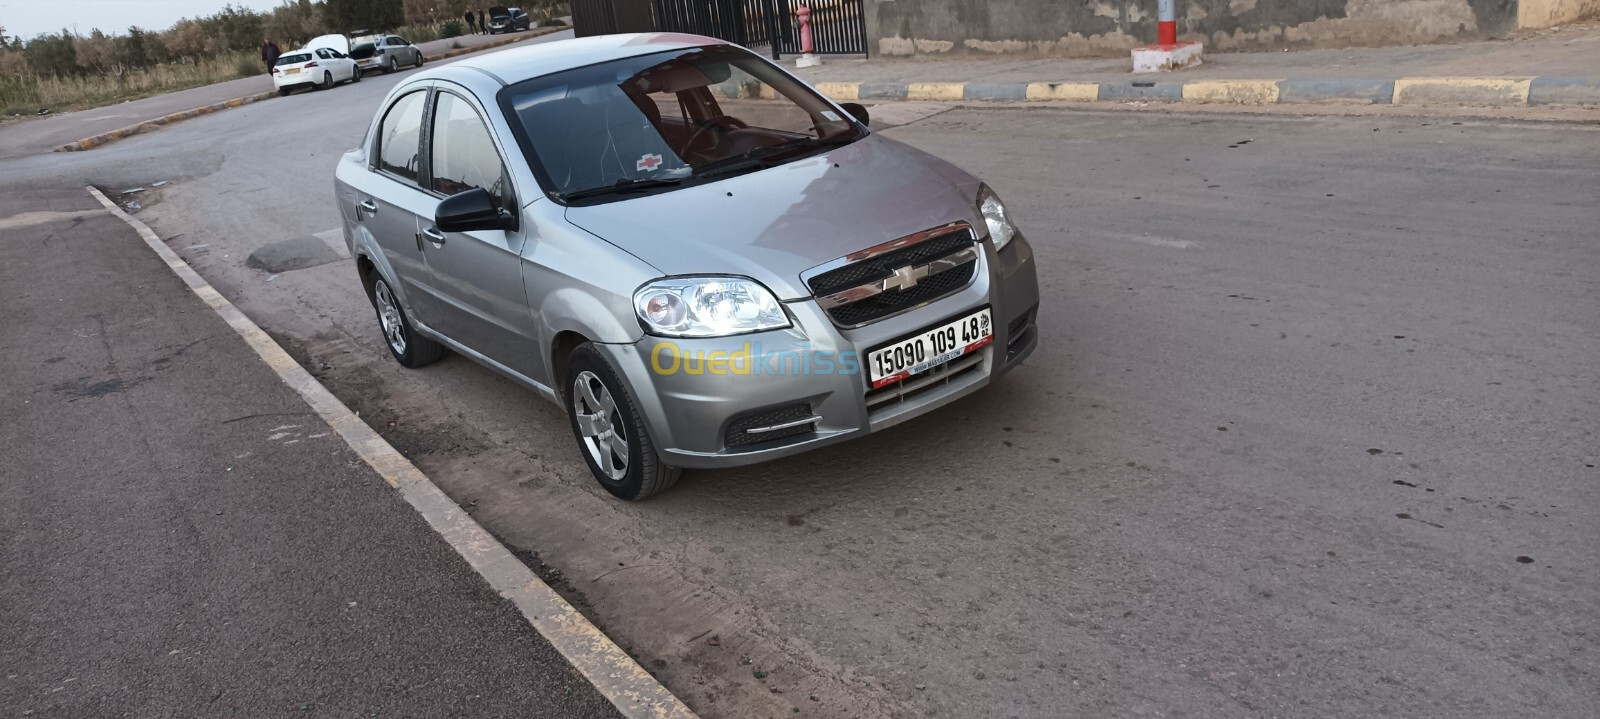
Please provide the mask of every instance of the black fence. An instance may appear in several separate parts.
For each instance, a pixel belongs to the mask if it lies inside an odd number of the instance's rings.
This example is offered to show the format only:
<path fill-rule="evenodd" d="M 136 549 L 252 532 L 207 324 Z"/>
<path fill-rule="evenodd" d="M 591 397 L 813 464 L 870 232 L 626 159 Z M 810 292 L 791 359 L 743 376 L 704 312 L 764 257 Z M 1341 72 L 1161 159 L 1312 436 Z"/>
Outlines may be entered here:
<path fill-rule="evenodd" d="M 780 54 L 795 54 L 801 52 L 799 25 L 794 11 L 803 4 L 811 8 L 810 21 L 815 52 L 826 54 L 864 54 L 866 50 L 863 1 L 859 0 L 655 0 L 657 29 L 711 36 L 749 47 L 768 47 L 776 58 Z M 575 25 L 578 18 L 574 3 Z"/>
<path fill-rule="evenodd" d="M 658 26 L 654 17 L 652 0 L 571 0 L 571 6 L 575 36 L 580 37 L 619 33 L 650 32 L 657 30 Z"/>

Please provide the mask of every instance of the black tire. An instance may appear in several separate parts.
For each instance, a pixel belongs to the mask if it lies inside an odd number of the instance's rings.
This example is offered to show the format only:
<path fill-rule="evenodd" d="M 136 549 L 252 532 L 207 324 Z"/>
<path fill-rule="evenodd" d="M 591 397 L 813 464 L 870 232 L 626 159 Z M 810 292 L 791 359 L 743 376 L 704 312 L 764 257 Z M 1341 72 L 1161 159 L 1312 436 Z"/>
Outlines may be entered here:
<path fill-rule="evenodd" d="M 293 91 L 289 88 L 277 88 L 277 94 L 281 97 L 286 97 Z"/>
<path fill-rule="evenodd" d="M 573 350 L 567 363 L 567 375 L 563 380 L 563 394 L 568 415 L 580 453 L 601 486 L 616 497 L 630 501 L 642 500 L 670 488 L 681 477 L 681 469 L 667 466 L 659 455 L 634 399 L 608 360 L 588 342 Z M 583 409 L 602 409 L 604 404 L 594 408 L 587 406 L 592 402 L 577 389 L 580 382 L 588 382 L 590 397 L 604 397 L 603 391 L 612 399 L 613 410 L 606 414 L 605 433 L 619 430 L 628 454 L 625 468 L 617 468 L 614 460 L 620 456 L 607 440 L 587 435 L 580 423 L 580 402 Z M 596 453 L 604 455 L 609 466 L 603 469 L 596 461 Z M 600 413 L 581 412 L 587 415 Z"/>
<path fill-rule="evenodd" d="M 322 82 L 317 85 L 317 90 L 326 90 L 332 88 L 334 84 L 331 74 L 332 72 L 324 71 Z"/>
<path fill-rule="evenodd" d="M 351 79 L 349 82 L 353 84 L 361 81 L 363 76 L 361 68 L 357 67 L 354 71 Z"/>
<path fill-rule="evenodd" d="M 426 60 L 424 54 L 419 50 L 416 54 L 416 60 L 415 67 L 421 68 L 424 65 Z"/>
<path fill-rule="evenodd" d="M 385 70 L 385 74 L 391 74 L 398 71 L 398 66 L 395 59 L 392 55 L 388 58 Z"/>
<path fill-rule="evenodd" d="M 443 356 L 445 348 L 440 344 L 416 332 L 406 315 L 403 307 L 389 288 L 386 280 L 380 277 L 374 281 L 371 296 L 386 345 L 398 363 L 407 368 L 416 369 L 436 362 Z M 391 316 L 386 313 L 391 307 L 395 313 Z M 396 330 L 398 337 L 391 334 L 391 328 Z M 398 323 L 397 329 L 390 323 Z"/>

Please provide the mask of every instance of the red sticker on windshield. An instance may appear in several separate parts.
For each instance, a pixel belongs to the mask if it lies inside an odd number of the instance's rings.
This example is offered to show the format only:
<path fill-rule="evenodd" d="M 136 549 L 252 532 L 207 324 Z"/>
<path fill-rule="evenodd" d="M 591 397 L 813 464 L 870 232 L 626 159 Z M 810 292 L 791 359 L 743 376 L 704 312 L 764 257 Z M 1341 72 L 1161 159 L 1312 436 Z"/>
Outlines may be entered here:
<path fill-rule="evenodd" d="M 659 154 L 645 154 L 636 162 L 636 170 L 641 171 L 654 171 L 663 163 L 663 157 Z"/>

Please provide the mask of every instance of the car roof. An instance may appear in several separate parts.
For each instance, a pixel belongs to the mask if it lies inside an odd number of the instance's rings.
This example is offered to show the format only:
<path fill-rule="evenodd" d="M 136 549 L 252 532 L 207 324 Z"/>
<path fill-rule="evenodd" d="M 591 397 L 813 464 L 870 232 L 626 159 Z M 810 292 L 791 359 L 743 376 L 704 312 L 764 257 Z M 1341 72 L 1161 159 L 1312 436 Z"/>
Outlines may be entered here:
<path fill-rule="evenodd" d="M 713 45 L 732 44 L 719 39 L 696 35 L 676 33 L 634 33 L 596 36 L 529 45 L 471 57 L 449 64 L 450 68 L 472 68 L 493 76 L 504 85 L 588 65 L 671 50 Z"/>

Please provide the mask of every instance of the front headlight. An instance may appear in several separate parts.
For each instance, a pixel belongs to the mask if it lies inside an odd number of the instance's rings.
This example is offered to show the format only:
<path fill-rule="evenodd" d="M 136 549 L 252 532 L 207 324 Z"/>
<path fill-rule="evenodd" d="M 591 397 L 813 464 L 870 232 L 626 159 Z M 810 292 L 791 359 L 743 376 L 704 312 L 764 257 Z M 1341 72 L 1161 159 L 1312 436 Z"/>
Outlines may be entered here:
<path fill-rule="evenodd" d="M 761 284 L 751 279 L 734 277 L 702 277 L 698 278 L 670 278 L 649 282 L 634 294 L 635 313 L 651 334 L 679 337 L 714 337 L 790 327 L 788 316 L 773 294 Z"/>
<path fill-rule="evenodd" d="M 977 199 L 979 211 L 985 222 L 988 233 L 997 251 L 1001 249 L 1013 239 L 1018 232 L 1008 216 L 1005 206 L 997 194 L 986 185 L 981 185 Z"/>

